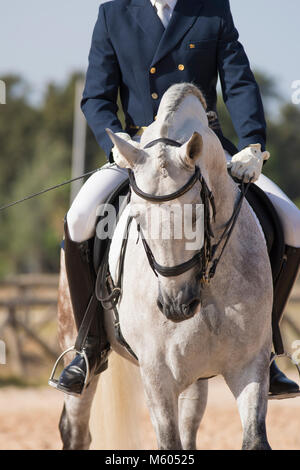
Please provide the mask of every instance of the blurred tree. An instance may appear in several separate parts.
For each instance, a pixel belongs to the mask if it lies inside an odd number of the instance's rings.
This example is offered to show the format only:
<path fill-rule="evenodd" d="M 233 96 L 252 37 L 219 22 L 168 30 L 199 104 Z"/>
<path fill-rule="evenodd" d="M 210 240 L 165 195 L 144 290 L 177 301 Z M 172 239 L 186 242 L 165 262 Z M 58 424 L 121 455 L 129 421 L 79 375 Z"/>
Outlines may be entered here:
<path fill-rule="evenodd" d="M 40 115 L 40 110 L 33 107 L 28 103 L 27 98 L 29 88 L 26 82 L 20 76 L 7 76 L 2 78 L 6 84 L 7 104 L 0 106 L 0 144 L 1 148 L 0 171 L 1 175 L 0 186 L 0 190 L 1 198 L 9 199 L 11 186 L 15 179 L 17 170 L 22 168 L 25 162 L 31 161 L 34 155 L 35 143 L 35 138 L 41 128 Z"/>
<path fill-rule="evenodd" d="M 71 178 L 71 165 L 74 101 L 74 90 L 76 79 L 82 74 L 74 73 L 65 85 L 49 83 L 41 106 L 37 109 L 27 102 L 28 86 L 20 77 L 2 77 L 7 85 L 7 105 L 0 108 L 0 206 Z M 1 255 L 0 276 L 10 272 L 57 271 L 59 262 L 59 247 L 63 232 L 63 219 L 69 205 L 69 185 L 24 203 L 0 214 L 2 229 L 0 233 L 0 251 Z M 105 159 L 104 152 L 100 149 L 90 130 L 87 135 L 87 152 L 86 167 L 87 171 L 102 165 Z"/>
<path fill-rule="evenodd" d="M 269 121 L 268 130 L 268 136 L 269 148 L 271 153 L 271 157 L 267 164 L 265 173 L 279 185 L 284 192 L 293 200 L 300 205 L 300 186 L 299 182 L 300 174 L 300 160 L 299 156 L 300 150 L 300 108 L 292 104 L 285 104 L 281 109 L 280 115 L 278 121 L 274 122 Z"/>

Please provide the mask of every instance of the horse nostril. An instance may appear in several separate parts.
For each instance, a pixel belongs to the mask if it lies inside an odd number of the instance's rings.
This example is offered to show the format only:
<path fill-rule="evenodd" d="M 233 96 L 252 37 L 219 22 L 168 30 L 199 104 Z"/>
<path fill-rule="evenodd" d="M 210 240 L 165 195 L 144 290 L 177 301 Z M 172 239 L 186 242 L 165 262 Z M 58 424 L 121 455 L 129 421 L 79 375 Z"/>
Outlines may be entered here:
<path fill-rule="evenodd" d="M 183 315 L 187 317 L 193 316 L 195 312 L 195 311 L 198 306 L 200 302 L 200 299 L 196 298 L 195 298 L 188 304 L 182 304 L 182 307 L 181 307 Z"/>
<path fill-rule="evenodd" d="M 201 300 L 202 299 L 196 296 L 194 297 L 190 296 L 186 299 L 186 303 L 182 303 L 178 302 L 178 298 L 173 299 L 169 296 L 166 300 L 160 293 L 157 297 L 156 302 L 158 308 L 163 314 L 167 319 L 177 323 L 191 318 L 194 316 L 200 303 Z"/>
<path fill-rule="evenodd" d="M 161 301 L 159 300 L 161 299 L 157 299 L 157 305 L 161 312 L 163 312 L 163 305 Z"/>
<path fill-rule="evenodd" d="M 200 299 L 196 299 L 198 298 L 195 299 L 191 302 L 189 306 L 190 308 L 190 310 L 194 311 L 198 306 L 200 303 Z"/>

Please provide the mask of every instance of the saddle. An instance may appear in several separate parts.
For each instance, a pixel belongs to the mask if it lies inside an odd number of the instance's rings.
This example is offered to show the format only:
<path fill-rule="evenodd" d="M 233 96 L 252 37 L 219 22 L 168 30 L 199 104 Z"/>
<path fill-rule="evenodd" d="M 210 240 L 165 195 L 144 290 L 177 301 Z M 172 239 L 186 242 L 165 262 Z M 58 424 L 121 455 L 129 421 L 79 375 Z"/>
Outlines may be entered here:
<path fill-rule="evenodd" d="M 247 200 L 257 217 L 261 226 L 265 237 L 272 271 L 273 280 L 273 284 L 275 284 L 281 268 L 283 260 L 285 249 L 284 235 L 281 223 L 277 213 L 272 203 L 264 191 L 254 184 L 251 184 L 246 197 Z"/>

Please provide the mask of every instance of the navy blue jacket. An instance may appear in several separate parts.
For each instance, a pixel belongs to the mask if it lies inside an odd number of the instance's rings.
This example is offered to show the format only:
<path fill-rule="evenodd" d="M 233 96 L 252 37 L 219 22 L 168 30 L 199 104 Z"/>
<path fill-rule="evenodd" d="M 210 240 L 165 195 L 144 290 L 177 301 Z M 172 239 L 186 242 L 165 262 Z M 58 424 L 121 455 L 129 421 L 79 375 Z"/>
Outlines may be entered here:
<path fill-rule="evenodd" d="M 242 149 L 252 143 L 260 143 L 265 150 L 266 128 L 263 107 L 258 87 L 250 68 L 248 59 L 242 46 L 238 40 L 239 35 L 234 25 L 230 9 L 229 0 L 178 0 L 168 27 L 164 28 L 150 0 L 114 0 L 101 5 L 98 18 L 93 35 L 85 88 L 82 101 L 82 109 L 91 128 L 99 144 L 108 156 L 111 152 L 112 144 L 104 129 L 108 127 L 115 132 L 122 132 L 122 126 L 117 117 L 117 98 L 119 89 L 126 122 L 126 132 L 133 133 L 132 126 L 147 126 L 152 123 L 157 113 L 161 97 L 172 84 L 182 82 L 192 82 L 200 88 L 206 99 L 209 111 L 215 111 L 217 99 L 216 86 L 219 75 L 221 83 L 223 96 L 239 139 L 238 149 Z M 219 132 L 220 141 L 224 136 Z"/>

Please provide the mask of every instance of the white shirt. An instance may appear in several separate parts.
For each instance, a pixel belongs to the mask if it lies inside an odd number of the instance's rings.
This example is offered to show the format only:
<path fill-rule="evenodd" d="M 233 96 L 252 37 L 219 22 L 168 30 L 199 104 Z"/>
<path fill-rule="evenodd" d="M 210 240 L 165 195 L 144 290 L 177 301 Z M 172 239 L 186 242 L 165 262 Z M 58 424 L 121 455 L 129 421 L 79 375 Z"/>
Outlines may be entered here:
<path fill-rule="evenodd" d="M 177 0 L 165 0 L 165 3 L 168 4 L 169 8 L 167 15 L 168 21 L 170 21 L 173 11 L 177 2 Z M 150 0 L 153 6 L 156 7 L 156 3 L 158 3 L 158 1 L 156 0 Z"/>

